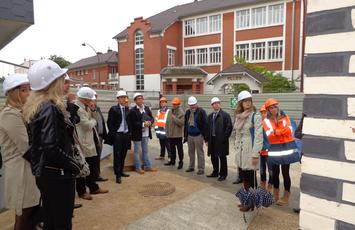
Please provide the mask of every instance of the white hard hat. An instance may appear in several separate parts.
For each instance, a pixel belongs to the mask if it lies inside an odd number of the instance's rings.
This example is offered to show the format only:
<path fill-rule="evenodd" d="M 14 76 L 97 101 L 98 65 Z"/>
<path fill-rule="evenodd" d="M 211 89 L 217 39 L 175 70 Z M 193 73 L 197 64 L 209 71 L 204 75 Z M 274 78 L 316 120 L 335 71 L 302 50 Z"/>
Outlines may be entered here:
<path fill-rule="evenodd" d="M 77 95 L 79 98 L 92 100 L 94 96 L 94 92 L 91 88 L 87 87 L 83 87 L 78 90 Z"/>
<path fill-rule="evenodd" d="M 119 90 L 116 95 L 116 99 L 117 98 L 122 96 L 127 97 L 127 93 L 125 91 L 121 90 Z"/>
<path fill-rule="evenodd" d="M 28 77 L 31 87 L 31 89 L 36 91 L 39 90 L 45 89 L 47 87 L 54 81 L 58 78 L 66 74 L 67 70 L 68 69 L 61 69 L 58 64 L 48 59 L 44 59 L 37 62 L 29 68 Z"/>
<path fill-rule="evenodd" d="M 217 97 L 213 97 L 211 100 L 211 105 L 212 105 L 217 102 L 220 102 L 220 99 Z"/>
<path fill-rule="evenodd" d="M 251 93 L 245 90 L 243 91 L 241 91 L 238 95 L 238 102 L 239 102 L 247 98 L 252 98 L 252 97 Z"/>
<path fill-rule="evenodd" d="M 91 90 L 93 91 L 93 95 L 92 100 L 96 100 L 96 98 L 97 94 L 95 90 Z"/>
<path fill-rule="evenodd" d="M 9 91 L 17 87 L 25 84 L 29 84 L 29 82 L 28 78 L 26 74 L 13 74 L 6 77 L 3 83 L 3 87 L 4 95 L 6 96 Z"/>
<path fill-rule="evenodd" d="M 188 105 L 193 105 L 197 104 L 197 100 L 194 96 L 190 96 L 188 99 Z"/>
<path fill-rule="evenodd" d="M 143 97 L 144 96 L 140 93 L 135 93 L 133 97 L 133 101 L 134 99 L 135 101 L 136 97 L 141 96 Z"/>

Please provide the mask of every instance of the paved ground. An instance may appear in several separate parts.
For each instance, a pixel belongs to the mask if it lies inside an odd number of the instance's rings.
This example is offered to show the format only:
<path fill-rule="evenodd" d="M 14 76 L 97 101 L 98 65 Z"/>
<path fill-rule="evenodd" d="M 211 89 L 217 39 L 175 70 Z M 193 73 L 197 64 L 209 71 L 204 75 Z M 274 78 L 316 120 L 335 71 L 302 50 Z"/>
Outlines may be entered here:
<path fill-rule="evenodd" d="M 109 178 L 108 182 L 100 183 L 102 187 L 111 190 L 108 194 L 95 196 L 93 201 L 76 200 L 85 206 L 75 211 L 75 216 L 73 220 L 73 229 L 85 230 L 96 229 L 114 230 L 119 229 L 135 230 L 146 229 L 160 230 L 175 229 L 217 229 L 221 230 L 240 229 L 298 229 L 298 216 L 292 212 L 292 207 L 298 207 L 300 165 L 293 165 L 291 169 L 293 187 L 292 188 L 292 199 L 288 207 L 275 207 L 247 213 L 245 222 L 237 207 L 238 202 L 233 194 L 241 187 L 231 184 L 235 177 L 236 171 L 234 167 L 229 168 L 229 178 L 223 182 L 219 182 L 214 179 L 208 179 L 205 175 L 199 176 L 194 173 L 187 173 L 174 167 L 163 166 L 164 162 L 153 160 L 158 154 L 158 142 L 154 138 L 149 145 L 150 153 L 153 163 L 160 171 L 141 175 L 131 172 L 131 177 L 124 179 L 121 185 L 115 184 L 112 169 L 112 161 L 111 156 L 102 161 L 103 175 Z M 169 182 L 175 186 L 176 191 L 170 195 L 162 197 L 144 197 L 139 192 L 145 185 L 154 182 Z M 13 211 L 0 213 L 0 229 L 12 229 L 13 221 Z M 211 172 L 210 160 L 206 158 L 206 174 Z M 229 158 L 229 165 L 233 166 L 234 157 L 232 154 Z M 187 166 L 188 158 L 185 145 L 185 170 Z M 110 152 L 110 148 L 105 148 L 105 152 Z"/>

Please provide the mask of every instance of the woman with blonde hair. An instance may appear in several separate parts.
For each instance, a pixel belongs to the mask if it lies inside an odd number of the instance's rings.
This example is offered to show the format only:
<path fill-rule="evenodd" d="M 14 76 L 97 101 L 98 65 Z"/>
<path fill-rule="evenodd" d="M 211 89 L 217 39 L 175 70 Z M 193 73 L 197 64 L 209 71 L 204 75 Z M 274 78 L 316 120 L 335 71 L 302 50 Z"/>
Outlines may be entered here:
<path fill-rule="evenodd" d="M 35 177 L 32 175 L 30 163 L 26 161 L 23 157 L 28 148 L 28 136 L 22 113 L 22 108 L 28 97 L 30 92 L 30 86 L 27 76 L 22 74 L 15 74 L 6 77 L 3 83 L 3 90 L 6 97 L 5 107 L 0 111 L 0 143 L 4 160 L 5 172 L 5 202 L 6 208 L 15 210 L 16 217 L 14 229 L 29 230 L 34 228 L 35 224 L 33 218 L 39 208 L 40 194 L 35 181 Z"/>
<path fill-rule="evenodd" d="M 238 96 L 238 105 L 235 114 L 235 118 L 234 129 L 236 133 L 235 139 L 236 157 L 235 161 L 238 168 L 241 168 L 241 174 L 243 185 L 245 190 L 248 191 L 250 187 L 256 187 L 256 173 L 255 171 L 259 162 L 259 153 L 262 148 L 263 142 L 263 134 L 262 119 L 260 114 L 256 113 L 256 109 L 253 104 L 252 95 L 247 91 L 241 91 Z M 251 208 L 242 206 L 244 205 L 239 205 L 241 211 L 247 211 Z"/>
<path fill-rule="evenodd" d="M 30 149 L 26 155 L 26 159 L 31 160 L 32 171 L 36 178 L 37 185 L 41 193 L 44 217 L 44 229 L 72 229 L 72 219 L 75 194 L 75 177 L 80 174 L 81 167 L 74 157 L 74 141 L 73 136 L 74 126 L 69 120 L 66 114 L 66 110 L 63 99 L 63 89 L 66 70 L 61 69 L 57 64 L 50 60 L 41 60 L 33 65 L 29 70 L 28 76 L 31 86 L 32 92 L 24 108 L 24 116 L 29 128 Z"/>

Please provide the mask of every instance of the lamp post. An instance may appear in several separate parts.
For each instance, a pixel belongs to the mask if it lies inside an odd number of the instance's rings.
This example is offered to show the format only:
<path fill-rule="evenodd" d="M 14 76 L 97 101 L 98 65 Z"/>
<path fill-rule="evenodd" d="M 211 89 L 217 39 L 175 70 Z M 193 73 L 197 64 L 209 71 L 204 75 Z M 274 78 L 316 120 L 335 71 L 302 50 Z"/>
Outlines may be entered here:
<path fill-rule="evenodd" d="M 100 58 L 98 53 L 94 48 L 94 47 L 89 44 L 85 42 L 81 44 L 83 45 L 81 46 L 87 46 L 91 48 L 95 53 L 97 57 L 97 64 L 99 67 L 100 62 Z M 98 67 L 98 83 L 100 87 L 100 71 Z"/>

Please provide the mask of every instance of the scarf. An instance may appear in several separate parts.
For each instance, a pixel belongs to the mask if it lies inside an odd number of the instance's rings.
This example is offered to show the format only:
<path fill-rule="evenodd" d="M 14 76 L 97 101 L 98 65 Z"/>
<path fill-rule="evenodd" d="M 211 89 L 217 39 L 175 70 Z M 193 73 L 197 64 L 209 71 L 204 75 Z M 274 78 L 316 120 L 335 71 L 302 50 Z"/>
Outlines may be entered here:
<path fill-rule="evenodd" d="M 244 111 L 244 112 L 240 114 L 236 114 L 235 118 L 234 129 L 237 130 L 241 130 L 243 127 L 245 123 L 251 112 L 252 111 Z"/>
<path fill-rule="evenodd" d="M 195 127 L 195 118 L 194 114 L 196 111 L 196 109 L 190 109 L 190 114 L 188 122 L 189 123 L 189 127 Z"/>

